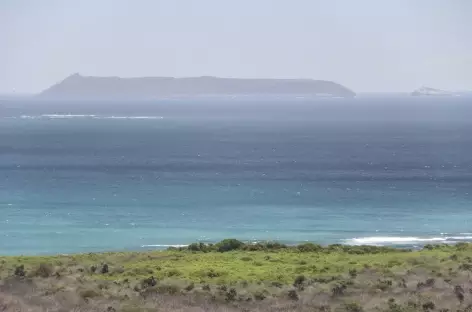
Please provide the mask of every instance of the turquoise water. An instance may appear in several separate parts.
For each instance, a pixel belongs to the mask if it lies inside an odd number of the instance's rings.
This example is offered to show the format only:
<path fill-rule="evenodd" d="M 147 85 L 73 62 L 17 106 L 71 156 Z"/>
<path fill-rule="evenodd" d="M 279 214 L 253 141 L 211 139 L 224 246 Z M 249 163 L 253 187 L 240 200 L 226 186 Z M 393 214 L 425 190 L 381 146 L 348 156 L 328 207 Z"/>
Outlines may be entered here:
<path fill-rule="evenodd" d="M 467 99 L 376 99 L 309 101 L 170 101 L 131 103 L 0 102 L 0 254 L 39 254 L 84 252 L 110 250 L 138 250 L 157 249 L 199 241 L 213 242 L 230 237 L 251 241 L 276 240 L 288 243 L 304 242 L 415 246 L 433 242 L 472 241 L 472 103 Z"/>

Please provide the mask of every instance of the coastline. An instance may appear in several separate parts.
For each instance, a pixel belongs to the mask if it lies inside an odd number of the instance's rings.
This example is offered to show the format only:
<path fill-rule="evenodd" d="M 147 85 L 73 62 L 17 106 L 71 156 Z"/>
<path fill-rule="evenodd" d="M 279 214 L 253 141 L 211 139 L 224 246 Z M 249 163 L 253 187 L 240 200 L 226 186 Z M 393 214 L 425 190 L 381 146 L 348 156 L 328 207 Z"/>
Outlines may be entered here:
<path fill-rule="evenodd" d="M 297 242 L 285 240 L 240 240 L 245 246 L 256 246 L 265 245 L 273 243 L 282 245 L 288 249 L 292 248 L 296 248 L 301 245 L 313 245 L 322 248 L 331 248 L 331 246 L 341 246 L 346 250 L 352 247 L 388 249 L 397 250 L 410 250 L 415 251 L 422 250 L 425 246 L 432 245 L 441 246 L 454 245 L 464 243 L 472 243 L 472 238 L 471 233 L 459 233 L 464 236 L 459 236 L 446 233 L 441 233 L 441 235 L 436 237 L 386 236 L 361 237 L 341 240 L 339 243 L 331 243 L 311 241 L 299 241 Z M 143 253 L 157 251 L 180 250 L 178 251 L 186 250 L 187 246 L 198 245 L 202 245 L 213 246 L 219 243 L 218 241 L 196 241 L 185 244 L 147 244 L 134 247 L 116 248 L 101 248 L 103 249 L 92 248 L 88 249 L 84 247 L 80 250 L 75 252 L 70 252 L 52 251 L 36 253 L 3 253 L 3 256 L 42 256 L 69 255 L 93 253 L 113 253 L 134 252 Z M 0 256 L 2 256 L 1 249 Z M 246 250 L 251 248 L 247 247 Z"/>
<path fill-rule="evenodd" d="M 323 311 L 327 309 L 339 311 L 411 311 L 424 310 L 423 306 L 435 308 L 428 310 L 457 308 L 472 302 L 466 294 L 472 286 L 467 282 L 472 269 L 472 245 L 464 243 L 453 245 L 428 245 L 418 251 L 385 247 L 336 245 L 322 246 L 310 243 L 288 246 L 274 242 L 260 244 L 245 244 L 237 240 L 229 239 L 213 245 L 197 244 L 161 251 L 92 253 L 50 256 L 14 256 L 0 257 L 0 304 L 8 304 L 7 298 L 17 298 L 16 304 L 10 299 L 11 311 L 19 307 L 33 307 L 40 302 L 42 307 L 53 306 L 90 311 L 145 311 L 149 308 L 164 307 L 164 311 L 185 311 L 205 306 L 215 311 L 271 311 L 277 306 L 283 311 Z M 18 298 L 18 291 L 24 296 Z"/>

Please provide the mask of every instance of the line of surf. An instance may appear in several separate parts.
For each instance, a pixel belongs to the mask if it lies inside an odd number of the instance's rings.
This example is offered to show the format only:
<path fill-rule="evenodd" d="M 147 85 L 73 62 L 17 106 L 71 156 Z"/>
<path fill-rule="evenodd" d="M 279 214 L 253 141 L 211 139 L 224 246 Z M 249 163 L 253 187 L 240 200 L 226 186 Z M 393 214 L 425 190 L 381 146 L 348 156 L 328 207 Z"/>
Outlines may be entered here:
<path fill-rule="evenodd" d="M 472 236 L 449 236 L 427 237 L 421 237 L 407 236 L 403 237 L 399 236 L 374 236 L 370 237 L 363 237 L 347 239 L 342 242 L 347 245 L 367 245 L 378 246 L 401 245 L 416 245 L 418 244 L 423 245 L 427 244 L 450 243 L 465 242 L 472 241 Z"/>
<path fill-rule="evenodd" d="M 13 120 L 17 118 L 22 119 L 106 119 L 127 120 L 137 120 L 142 119 L 146 120 L 146 119 L 150 120 L 163 119 L 163 116 L 115 116 L 87 114 L 43 114 L 39 115 L 22 115 L 18 117 L 6 117 Z"/>

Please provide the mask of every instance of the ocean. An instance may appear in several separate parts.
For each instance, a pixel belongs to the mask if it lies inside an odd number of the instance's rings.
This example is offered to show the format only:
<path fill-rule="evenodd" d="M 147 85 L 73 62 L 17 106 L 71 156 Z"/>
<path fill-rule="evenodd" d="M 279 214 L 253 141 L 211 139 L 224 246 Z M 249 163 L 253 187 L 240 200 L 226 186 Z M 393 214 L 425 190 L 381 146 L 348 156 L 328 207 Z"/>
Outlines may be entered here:
<path fill-rule="evenodd" d="M 225 238 L 235 238 L 245 241 L 275 240 L 290 244 L 302 242 L 381 245 L 415 248 L 430 243 L 452 243 L 472 240 L 472 98 L 457 97 L 423 98 L 378 96 L 349 99 L 282 99 L 226 98 L 166 99 L 151 101 L 113 101 L 103 102 L 41 101 L 24 98 L 0 101 L 0 255 L 24 255 L 158 249 L 198 242 L 216 242 Z"/>

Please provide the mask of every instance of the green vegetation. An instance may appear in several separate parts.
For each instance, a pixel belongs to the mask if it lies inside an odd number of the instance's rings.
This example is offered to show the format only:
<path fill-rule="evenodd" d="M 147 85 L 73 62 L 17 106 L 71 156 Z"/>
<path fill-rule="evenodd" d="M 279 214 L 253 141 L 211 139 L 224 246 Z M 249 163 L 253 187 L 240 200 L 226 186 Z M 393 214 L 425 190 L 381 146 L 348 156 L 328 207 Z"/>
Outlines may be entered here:
<path fill-rule="evenodd" d="M 275 304 L 293 308 L 284 311 L 324 311 L 328 309 L 342 311 L 472 311 L 472 286 L 469 281 L 469 276 L 472 272 L 472 245 L 467 244 L 427 246 L 422 251 L 413 251 L 381 247 L 332 245 L 325 247 L 313 244 L 289 246 L 274 242 L 254 244 L 245 244 L 232 238 L 213 245 L 197 243 L 184 248 L 172 248 L 166 251 L 142 252 L 93 253 L 72 255 L 16 257 L 0 257 L 0 294 L 15 293 L 15 288 L 25 285 L 35 285 L 31 289 L 52 301 L 56 296 L 74 293 L 79 297 L 71 301 L 78 305 L 88 304 L 96 306 L 100 302 L 107 302 L 115 311 L 150 305 L 147 301 L 159 294 L 176 298 L 193 298 L 188 305 L 213 304 L 237 311 L 259 307 L 258 302 L 265 302 L 266 309 Z"/>
<path fill-rule="evenodd" d="M 214 245 L 193 244 L 185 248 L 171 248 L 167 251 L 111 253 L 26 257 L 0 257 L 0 276 L 5 277 L 12 274 L 19 276 L 25 275 L 47 277 L 56 272 L 63 273 L 67 268 L 95 280 L 145 279 L 151 275 L 160 280 L 167 278 L 175 278 L 200 283 L 236 283 L 242 280 L 252 282 L 271 282 L 276 281 L 286 284 L 292 284 L 295 277 L 305 274 L 311 277 L 336 275 L 355 272 L 368 267 L 382 269 L 401 268 L 402 265 L 410 266 L 412 261 L 421 261 L 420 253 L 390 248 L 333 245 L 326 247 L 310 244 L 291 247 L 276 243 L 254 244 L 248 245 L 231 238 Z M 433 250 L 435 255 L 448 254 L 451 248 L 444 247 Z"/>

